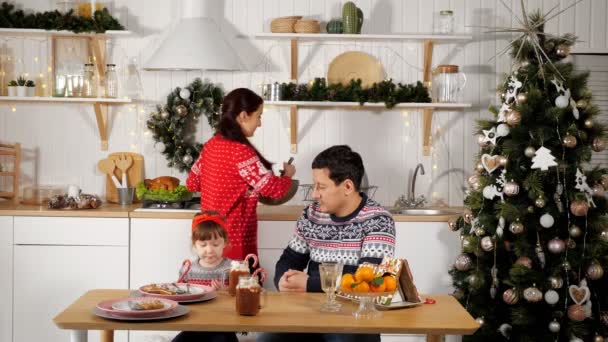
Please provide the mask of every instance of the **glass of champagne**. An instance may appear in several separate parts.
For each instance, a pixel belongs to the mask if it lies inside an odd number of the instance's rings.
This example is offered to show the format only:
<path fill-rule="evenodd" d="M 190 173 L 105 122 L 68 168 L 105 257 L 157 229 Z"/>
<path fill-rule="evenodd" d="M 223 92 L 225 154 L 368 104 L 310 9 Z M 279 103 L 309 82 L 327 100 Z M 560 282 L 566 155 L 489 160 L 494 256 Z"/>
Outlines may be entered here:
<path fill-rule="evenodd" d="M 324 262 L 319 265 L 319 269 L 321 285 L 323 291 L 327 294 L 327 298 L 325 303 L 321 307 L 321 311 L 326 312 L 336 312 L 340 310 L 341 306 L 342 305 L 335 300 L 335 292 L 337 287 L 337 283 L 340 276 L 342 272 L 342 264 L 335 262 Z"/>

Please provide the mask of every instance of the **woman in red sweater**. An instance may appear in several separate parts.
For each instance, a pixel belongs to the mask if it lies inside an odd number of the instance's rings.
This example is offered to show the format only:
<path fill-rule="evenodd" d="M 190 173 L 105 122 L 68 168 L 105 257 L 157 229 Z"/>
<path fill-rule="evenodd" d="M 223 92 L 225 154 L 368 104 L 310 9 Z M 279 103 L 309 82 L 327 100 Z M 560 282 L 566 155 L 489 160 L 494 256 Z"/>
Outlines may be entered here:
<path fill-rule="evenodd" d="M 272 166 L 248 140 L 261 125 L 261 117 L 263 110 L 263 99 L 249 89 L 239 87 L 226 95 L 223 101 L 221 118 L 215 135 L 205 143 L 201 154 L 191 169 L 186 183 L 189 191 L 201 191 L 201 210 L 215 210 L 226 218 L 226 228 L 231 242 L 224 252 L 225 257 L 241 261 L 249 253 L 257 254 L 257 202 L 260 195 L 272 198 L 280 198 L 288 192 L 291 184 L 291 178 L 295 173 L 295 166 L 284 163 L 284 176 L 275 176 L 272 170 Z"/>

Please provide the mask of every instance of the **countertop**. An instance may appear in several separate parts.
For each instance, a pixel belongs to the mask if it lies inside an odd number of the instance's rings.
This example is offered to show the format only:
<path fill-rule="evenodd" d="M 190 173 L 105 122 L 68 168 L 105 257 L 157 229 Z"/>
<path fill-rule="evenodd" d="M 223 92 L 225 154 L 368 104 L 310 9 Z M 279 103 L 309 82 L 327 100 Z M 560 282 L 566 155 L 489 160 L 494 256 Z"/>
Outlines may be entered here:
<path fill-rule="evenodd" d="M 76 210 L 65 210 L 49 209 L 45 206 L 27 205 L 20 204 L 16 205 L 9 201 L 0 201 L 0 216 L 34 216 L 57 217 L 88 217 L 111 218 L 142 218 L 165 219 L 189 219 L 193 217 L 194 212 L 151 212 L 133 211 L 141 206 L 139 204 L 134 204 L 129 206 L 123 207 L 117 204 L 105 203 L 99 209 Z M 272 206 L 260 205 L 258 208 L 258 221 L 296 221 L 300 216 L 305 206 L 301 205 L 290 205 Z M 457 215 L 434 215 L 430 216 L 414 215 L 398 215 L 396 213 L 393 217 L 396 222 L 446 222 Z"/>

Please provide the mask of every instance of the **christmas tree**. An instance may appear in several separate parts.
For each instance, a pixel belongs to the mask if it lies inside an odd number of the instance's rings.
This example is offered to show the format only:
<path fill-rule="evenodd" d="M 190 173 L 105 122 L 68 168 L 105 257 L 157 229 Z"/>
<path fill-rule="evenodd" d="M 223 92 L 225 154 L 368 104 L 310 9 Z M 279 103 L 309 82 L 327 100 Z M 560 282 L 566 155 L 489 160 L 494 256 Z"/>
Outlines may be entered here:
<path fill-rule="evenodd" d="M 522 0 L 521 30 L 508 29 L 503 32 L 520 32 L 520 36 L 511 42 L 511 54 L 515 61 L 511 72 L 498 88 L 502 98 L 502 106 L 491 109 L 496 119 L 479 121 L 479 142 L 481 150 L 475 172 L 468 180 L 470 187 L 466 194 L 464 216 L 449 222 L 450 230 L 461 232 L 462 250 L 450 271 L 455 289 L 454 295 L 480 324 L 479 331 L 463 340 L 488 341 L 603 341 L 608 335 L 608 277 L 604 272 L 608 265 L 608 205 L 604 191 L 608 186 L 608 170 L 590 167 L 591 154 L 604 150 L 604 127 L 597 122 L 598 108 L 592 104 L 587 84 L 588 74 L 573 72 L 573 65 L 565 60 L 576 38 L 571 35 L 557 36 L 544 32 L 544 24 L 549 17 L 538 12 L 527 16 Z"/>

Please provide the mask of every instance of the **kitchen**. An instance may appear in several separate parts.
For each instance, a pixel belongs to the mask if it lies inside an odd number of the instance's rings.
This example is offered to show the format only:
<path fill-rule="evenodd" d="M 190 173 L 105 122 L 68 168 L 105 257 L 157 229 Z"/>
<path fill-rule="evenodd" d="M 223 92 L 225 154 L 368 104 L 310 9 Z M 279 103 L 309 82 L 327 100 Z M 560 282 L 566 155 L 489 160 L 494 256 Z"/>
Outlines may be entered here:
<path fill-rule="evenodd" d="M 167 154 L 167 140 L 156 139 L 148 121 L 160 119 L 169 97 L 185 99 L 180 92 L 201 77 L 203 84 L 221 88 L 226 94 L 234 88 L 247 87 L 263 95 L 262 85 L 296 81 L 312 85 L 317 77 L 326 77 L 335 58 L 354 49 L 380 61 L 383 80 L 412 84 L 436 77 L 428 71 L 440 65 L 456 65 L 467 80 L 454 106 L 438 110 L 404 105 L 357 108 L 350 106 L 297 105 L 266 96 L 261 126 L 251 141 L 273 163 L 276 175 L 292 156 L 300 186 L 285 204 L 258 206 L 258 245 L 260 262 L 272 280 L 275 264 L 289 240 L 304 206 L 311 203 L 312 159 L 328 146 L 346 144 L 362 155 L 370 197 L 394 212 L 396 239 L 395 255 L 408 260 L 420 293 L 452 293 L 449 271 L 462 246 L 458 235 L 448 230 L 448 219 L 462 214 L 466 190 L 480 151 L 475 120 L 493 117 L 486 107 L 499 102 L 495 89 L 512 66 L 510 56 L 498 54 L 509 42 L 477 26 L 499 27 L 517 25 L 500 1 L 372 1 L 354 1 L 364 14 L 362 36 L 407 32 L 414 36 L 441 30 L 441 10 L 451 10 L 452 38 L 430 47 L 419 37 L 316 40 L 301 39 L 295 45 L 271 34 L 273 19 L 296 14 L 322 22 L 321 31 L 330 30 L 324 24 L 342 16 L 343 1 L 227 0 L 200 10 L 199 14 L 215 19 L 228 50 L 203 49 L 207 61 L 233 55 L 239 68 L 202 65 L 192 70 L 172 71 L 175 67 L 147 68 L 161 48 L 174 47 L 178 36 L 188 37 L 196 33 L 175 31 L 187 2 L 116 0 L 103 3 L 129 34 L 116 34 L 96 42 L 106 50 L 98 55 L 81 37 L 62 37 L 53 45 L 54 37 L 10 33 L 3 34 L 3 95 L 9 80 L 26 73 L 37 83 L 36 93 L 43 101 L 18 99 L 1 100 L 0 141 L 19 144 L 18 178 L 0 177 L 0 190 L 10 189 L 17 178 L 21 200 L 67 193 L 69 188 L 99 197 L 103 203 L 97 209 L 79 210 L 48 209 L 45 205 L 16 203 L 11 199 L 0 201 L 0 341 L 67 340 L 68 332 L 57 328 L 51 319 L 87 290 L 98 288 L 134 289 L 151 282 L 173 282 L 183 259 L 192 258 L 189 235 L 195 208 L 145 210 L 140 202 L 120 206 L 116 183 L 98 165 L 103 160 L 129 154 L 132 160 L 126 176 L 131 187 L 140 181 L 165 176 L 176 177 L 183 186 L 189 173 L 179 167 L 194 162 L 185 155 Z M 111 102 L 88 100 L 76 103 L 49 100 L 62 60 L 72 64 L 71 55 L 86 56 L 99 55 L 116 67 L 117 95 Z M 606 13 L 606 4 L 585 0 L 546 24 L 546 31 L 575 33 L 581 41 L 573 49 L 574 58 L 589 58 L 575 52 L 606 53 L 607 26 L 600 13 Z M 169 341 L 171 333 L 118 331 L 117 341 Z M 15 3 L 19 9 L 40 12 L 59 9 L 57 2 L 25 0 Z M 206 115 L 197 122 L 193 141 L 203 144 L 214 134 Z M 564 10 L 573 1 L 527 1 L 528 9 L 542 8 L 545 12 L 557 4 Z M 422 336 L 390 336 L 383 340 L 422 340 Z M 8 169 L 13 166 L 11 157 L 1 156 L 0 165 Z M 514 13 L 522 11 L 518 1 L 512 2 Z M 116 168 L 117 183 L 122 182 L 122 172 Z M 275 289 L 271 281 L 263 286 Z"/>

